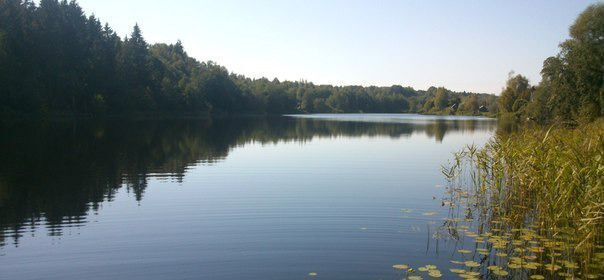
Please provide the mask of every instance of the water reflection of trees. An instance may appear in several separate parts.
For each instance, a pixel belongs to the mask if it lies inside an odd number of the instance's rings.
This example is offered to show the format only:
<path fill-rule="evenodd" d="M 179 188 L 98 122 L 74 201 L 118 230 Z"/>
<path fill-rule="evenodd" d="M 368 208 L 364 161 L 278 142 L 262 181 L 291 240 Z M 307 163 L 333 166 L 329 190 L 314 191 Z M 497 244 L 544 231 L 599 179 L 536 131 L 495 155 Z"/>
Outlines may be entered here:
<path fill-rule="evenodd" d="M 232 148 L 252 142 L 275 143 L 282 141 L 308 141 L 315 137 L 354 136 L 375 136 L 406 137 L 416 133 L 424 134 L 440 142 L 450 131 L 470 131 L 492 129 L 492 123 L 477 121 L 440 121 L 425 123 L 376 123 L 342 122 L 284 118 L 241 118 L 239 119 L 135 121 L 17 123 L 0 125 L 0 245 L 4 245 L 8 236 L 17 244 L 22 234 L 43 225 L 51 235 L 60 235 L 64 227 L 80 226 L 86 223 L 86 216 L 91 211 L 97 211 L 103 201 L 111 201 L 120 188 L 127 188 L 138 201 L 142 199 L 149 177 L 156 174 L 182 182 L 187 167 L 201 162 L 211 164 L 224 159 Z"/>

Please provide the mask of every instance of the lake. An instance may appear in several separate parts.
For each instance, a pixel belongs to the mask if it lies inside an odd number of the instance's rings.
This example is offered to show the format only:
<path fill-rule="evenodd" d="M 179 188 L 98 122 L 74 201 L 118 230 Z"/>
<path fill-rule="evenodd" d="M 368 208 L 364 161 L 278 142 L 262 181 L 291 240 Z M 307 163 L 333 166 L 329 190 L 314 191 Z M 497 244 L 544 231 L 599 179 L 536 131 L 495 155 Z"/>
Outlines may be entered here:
<path fill-rule="evenodd" d="M 0 125 L 0 279 L 374 279 L 400 279 L 401 275 L 391 268 L 393 264 L 437 265 L 448 279 L 451 256 L 461 247 L 456 240 L 435 238 L 435 230 L 447 215 L 449 208 L 442 205 L 445 181 L 440 168 L 452 158 L 452 153 L 469 144 L 483 145 L 495 132 L 497 124 L 493 119 L 466 117 L 443 117 L 395 114 L 347 114 L 181 120 L 17 122 Z"/>

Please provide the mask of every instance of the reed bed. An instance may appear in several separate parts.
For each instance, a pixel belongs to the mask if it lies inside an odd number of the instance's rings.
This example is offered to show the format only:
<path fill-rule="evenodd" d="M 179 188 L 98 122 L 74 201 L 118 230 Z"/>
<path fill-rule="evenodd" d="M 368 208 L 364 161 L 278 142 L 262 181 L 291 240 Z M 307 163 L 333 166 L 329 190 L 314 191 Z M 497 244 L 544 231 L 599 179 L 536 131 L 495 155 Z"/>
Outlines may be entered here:
<path fill-rule="evenodd" d="M 450 216 L 441 228 L 443 232 L 461 240 L 472 239 L 472 250 L 464 249 L 459 250 L 460 260 L 452 260 L 463 268 L 450 270 L 467 279 L 490 278 L 530 279 L 604 279 L 604 120 L 573 128 L 556 127 L 531 129 L 524 129 L 514 133 L 497 135 L 483 148 L 471 146 L 456 154 L 452 164 L 442 170 L 449 183 L 448 194 L 442 204 L 450 206 Z"/>
<path fill-rule="evenodd" d="M 451 165 L 442 168 L 448 183 L 442 205 L 449 208 L 449 214 L 435 234 L 436 238 L 454 240 L 456 248 L 451 260 L 453 267 L 446 272 L 464 279 L 604 279 L 604 119 L 576 127 L 527 128 L 511 133 L 500 133 L 483 147 L 469 146 L 455 155 Z M 404 279 L 442 278 L 445 274 L 433 265 L 415 268 L 401 263 L 392 267 Z"/>

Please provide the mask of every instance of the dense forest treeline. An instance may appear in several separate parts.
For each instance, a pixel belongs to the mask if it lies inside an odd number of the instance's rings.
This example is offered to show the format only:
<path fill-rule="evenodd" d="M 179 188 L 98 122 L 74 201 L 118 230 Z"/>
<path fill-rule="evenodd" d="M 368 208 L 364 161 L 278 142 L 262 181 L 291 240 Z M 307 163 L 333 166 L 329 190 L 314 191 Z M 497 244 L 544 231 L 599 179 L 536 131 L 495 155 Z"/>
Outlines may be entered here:
<path fill-rule="evenodd" d="M 598 3 L 588 7 L 577 19 L 570 29 L 570 38 L 560 44 L 560 51 L 558 55 L 545 59 L 541 73 L 543 80 L 536 86 L 532 86 L 526 77 L 519 75 L 510 75 L 508 82 L 499 99 L 500 114 L 502 118 L 514 120 L 514 122 L 528 120 L 543 124 L 558 122 L 572 123 L 592 121 L 604 115 L 604 3 Z"/>
<path fill-rule="evenodd" d="M 433 87 L 424 91 L 402 86 L 378 87 L 316 85 L 305 81 L 280 81 L 276 79 L 252 79 L 231 73 L 225 68 L 212 62 L 200 62 L 187 55 L 180 41 L 174 44 L 147 44 L 137 24 L 129 37 L 121 39 L 109 26 L 93 16 L 87 17 L 76 1 L 41 0 L 37 6 L 32 0 L 0 0 L 0 112 L 5 115 L 89 115 L 147 113 L 211 114 L 222 113 L 265 113 L 274 114 L 303 112 L 307 113 L 346 112 L 403 112 L 464 114 L 497 113 L 497 96 L 454 91 Z"/>

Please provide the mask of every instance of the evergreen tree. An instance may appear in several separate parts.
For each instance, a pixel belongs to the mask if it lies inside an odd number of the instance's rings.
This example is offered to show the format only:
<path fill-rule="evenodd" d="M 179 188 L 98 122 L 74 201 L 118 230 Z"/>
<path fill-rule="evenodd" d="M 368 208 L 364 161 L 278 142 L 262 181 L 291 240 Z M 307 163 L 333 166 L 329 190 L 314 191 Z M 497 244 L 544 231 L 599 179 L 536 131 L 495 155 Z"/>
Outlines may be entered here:
<path fill-rule="evenodd" d="M 139 113 L 263 113 L 276 114 L 302 112 L 416 112 L 423 107 L 432 110 L 434 96 L 439 92 L 437 110 L 444 110 L 450 100 L 461 100 L 469 93 L 458 93 L 432 87 L 427 92 L 397 85 L 386 87 L 373 87 L 316 85 L 303 81 L 292 82 L 266 79 L 252 79 L 232 74 L 225 68 L 212 62 L 200 62 L 188 56 L 182 43 L 148 45 L 137 23 L 127 38 L 122 39 L 107 25 L 94 16 L 85 16 L 81 8 L 75 1 L 41 0 L 37 6 L 30 0 L 0 0 L 0 110 L 0 114 L 91 115 Z"/>
<path fill-rule="evenodd" d="M 137 23 L 133 29 L 130 38 L 126 38 L 118 54 L 117 67 L 122 87 L 127 88 L 127 91 L 123 92 L 123 96 L 118 97 L 123 103 L 124 108 L 120 108 L 123 110 L 133 109 L 137 111 L 147 109 L 153 106 L 152 101 L 152 97 L 150 75 L 150 58 L 147 43 L 142 36 L 142 33 Z"/>

